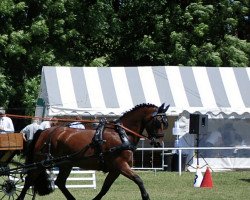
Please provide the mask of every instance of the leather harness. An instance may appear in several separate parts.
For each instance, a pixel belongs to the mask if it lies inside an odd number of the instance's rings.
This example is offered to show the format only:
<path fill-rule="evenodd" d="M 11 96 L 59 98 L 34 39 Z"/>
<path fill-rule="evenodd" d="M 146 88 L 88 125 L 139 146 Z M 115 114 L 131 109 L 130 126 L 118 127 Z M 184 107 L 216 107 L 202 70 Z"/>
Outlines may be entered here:
<path fill-rule="evenodd" d="M 47 163 L 47 167 L 52 167 L 57 164 L 67 162 L 74 159 L 74 157 L 80 154 L 80 153 L 84 153 L 90 148 L 94 148 L 95 152 L 93 156 L 89 156 L 92 157 L 98 157 L 100 163 L 100 167 L 105 173 L 106 169 L 106 165 L 104 159 L 104 155 L 112 153 L 112 154 L 123 151 L 124 150 L 128 150 L 135 151 L 136 149 L 136 145 L 130 142 L 127 135 L 125 130 L 122 127 L 120 122 L 116 121 L 114 124 L 115 129 L 119 136 L 121 140 L 121 144 L 117 146 L 111 148 L 107 151 L 103 152 L 102 147 L 102 145 L 106 142 L 103 138 L 103 134 L 106 126 L 107 125 L 107 121 L 103 119 L 101 119 L 96 129 L 95 135 L 93 136 L 92 141 L 90 144 L 84 147 L 79 151 L 72 154 L 63 156 L 56 158 L 53 157 L 51 153 L 51 143 L 52 133 L 48 138 L 42 147 L 40 153 L 46 156 L 45 160 Z M 46 153 L 42 152 L 47 146 L 47 151 Z M 90 157 L 85 157 L 86 159 Z"/>
<path fill-rule="evenodd" d="M 103 135 L 105 127 L 107 122 L 104 120 L 100 120 L 94 136 L 90 145 L 90 146 L 95 148 L 95 155 L 97 155 L 99 159 L 101 167 L 102 170 L 105 171 L 106 167 L 104 159 L 104 154 L 107 154 L 120 152 L 124 150 L 128 150 L 135 151 L 136 149 L 136 145 L 130 142 L 126 133 L 124 129 L 120 126 L 120 122 L 117 121 L 115 124 L 115 129 L 119 136 L 121 140 L 121 145 L 116 146 L 109 149 L 108 151 L 104 152 L 102 150 L 102 144 L 106 142 L 107 141 L 103 140 Z"/>

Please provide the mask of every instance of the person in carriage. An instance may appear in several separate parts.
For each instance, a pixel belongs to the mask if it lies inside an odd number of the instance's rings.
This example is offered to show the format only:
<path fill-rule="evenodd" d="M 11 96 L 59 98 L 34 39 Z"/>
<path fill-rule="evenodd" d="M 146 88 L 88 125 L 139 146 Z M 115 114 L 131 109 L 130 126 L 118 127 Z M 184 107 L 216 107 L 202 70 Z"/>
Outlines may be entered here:
<path fill-rule="evenodd" d="M 0 107 L 0 134 L 14 133 L 14 126 L 11 118 L 7 117 L 5 111 L 6 110 L 2 107 Z M 3 151 L 0 151 L 0 160 L 3 157 L 4 153 Z"/>
<path fill-rule="evenodd" d="M 13 133 L 14 131 L 14 126 L 12 121 L 11 118 L 7 117 L 5 113 L 5 109 L 2 107 L 0 107 L 0 134 L 9 133 Z"/>

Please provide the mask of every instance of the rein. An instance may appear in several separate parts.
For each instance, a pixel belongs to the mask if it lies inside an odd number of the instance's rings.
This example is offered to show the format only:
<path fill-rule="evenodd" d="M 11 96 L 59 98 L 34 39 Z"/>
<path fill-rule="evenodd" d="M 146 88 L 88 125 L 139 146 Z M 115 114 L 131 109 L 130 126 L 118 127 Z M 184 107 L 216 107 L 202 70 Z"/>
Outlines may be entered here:
<path fill-rule="evenodd" d="M 53 117 L 51 120 L 51 117 L 46 117 L 30 116 L 21 115 L 9 114 L 4 114 L 7 116 L 12 118 L 21 119 L 29 119 L 36 118 L 40 120 L 52 121 L 65 122 L 75 122 L 76 120 L 77 119 L 67 118 L 57 118 L 53 119 Z M 77 120 L 78 122 L 89 123 L 95 123 L 99 121 L 97 120 Z"/>
<path fill-rule="evenodd" d="M 142 138 L 150 140 L 147 136 L 141 135 L 138 133 L 120 124 L 118 124 L 116 125 L 131 133 L 136 136 L 140 138 Z"/>

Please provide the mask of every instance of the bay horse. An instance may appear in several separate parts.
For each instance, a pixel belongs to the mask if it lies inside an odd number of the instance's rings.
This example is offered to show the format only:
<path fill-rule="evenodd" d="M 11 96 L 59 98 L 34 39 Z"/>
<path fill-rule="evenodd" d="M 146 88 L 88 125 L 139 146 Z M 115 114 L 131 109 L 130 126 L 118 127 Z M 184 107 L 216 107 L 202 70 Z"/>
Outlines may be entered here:
<path fill-rule="evenodd" d="M 166 112 L 169 107 L 163 104 L 159 107 L 152 104 L 140 104 L 125 113 L 116 121 L 109 122 L 101 120 L 96 130 L 85 129 L 85 130 L 59 126 L 55 127 L 36 133 L 32 145 L 30 152 L 26 159 L 26 165 L 42 162 L 43 164 L 27 171 L 27 176 L 25 180 L 24 186 L 17 200 L 24 200 L 27 190 L 34 185 L 34 191 L 40 195 L 45 195 L 51 192 L 50 182 L 46 173 L 46 169 L 55 166 L 59 168 L 59 173 L 54 183 L 57 185 L 67 200 L 76 200 L 66 187 L 66 181 L 70 173 L 73 166 L 88 170 L 97 170 L 109 173 L 106 177 L 103 185 L 100 191 L 93 200 L 100 200 L 108 191 L 113 183 L 118 177 L 120 173 L 138 185 L 143 200 L 149 200 L 150 198 L 144 186 L 142 179 L 131 169 L 133 160 L 133 153 L 141 137 L 149 139 L 153 145 L 156 145 L 156 139 L 162 139 L 164 136 L 163 130 L 167 129 L 168 125 Z M 145 129 L 147 134 L 142 133 Z M 48 186 L 46 190 L 45 186 Z"/>

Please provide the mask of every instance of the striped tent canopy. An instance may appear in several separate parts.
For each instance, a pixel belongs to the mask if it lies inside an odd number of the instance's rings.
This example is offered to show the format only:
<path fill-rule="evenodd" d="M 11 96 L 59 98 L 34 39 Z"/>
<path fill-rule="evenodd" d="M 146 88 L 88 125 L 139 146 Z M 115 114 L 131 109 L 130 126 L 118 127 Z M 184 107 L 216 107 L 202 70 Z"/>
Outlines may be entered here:
<path fill-rule="evenodd" d="M 249 117 L 250 109 L 250 68 L 214 67 L 188 67 L 166 66 L 124 67 L 58 67 L 44 66 L 42 70 L 41 84 L 39 96 L 37 102 L 36 115 L 41 115 L 46 116 L 79 114 L 84 115 L 111 115 L 118 116 L 139 104 L 144 103 L 151 103 L 159 106 L 163 103 L 170 104 L 168 115 L 178 115 L 185 111 L 191 113 L 198 112 L 204 114 L 209 113 L 215 115 L 222 113 L 228 115 L 234 113 L 238 115 L 244 115 Z"/>

